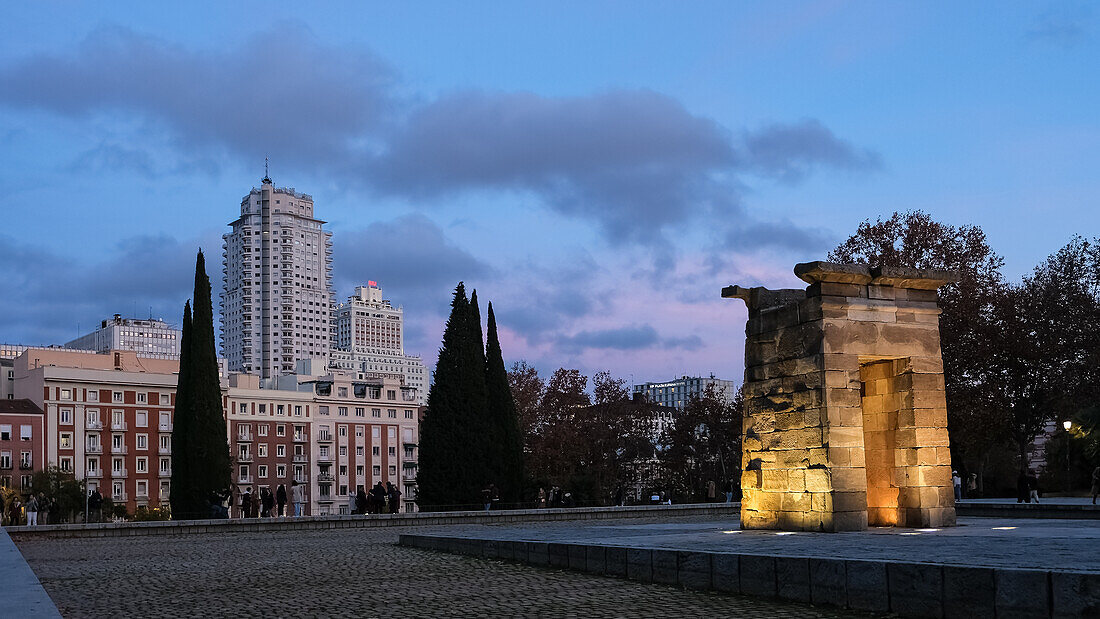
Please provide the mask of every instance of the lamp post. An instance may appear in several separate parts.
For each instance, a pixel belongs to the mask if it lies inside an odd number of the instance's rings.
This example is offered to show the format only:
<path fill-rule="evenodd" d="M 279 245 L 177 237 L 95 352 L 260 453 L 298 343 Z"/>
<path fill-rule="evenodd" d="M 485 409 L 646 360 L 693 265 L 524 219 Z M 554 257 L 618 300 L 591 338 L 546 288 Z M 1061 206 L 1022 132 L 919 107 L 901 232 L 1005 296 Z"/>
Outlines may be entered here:
<path fill-rule="evenodd" d="M 1070 431 L 1072 427 L 1072 420 L 1064 420 L 1063 425 L 1066 432 L 1066 494 L 1068 498 L 1072 491 L 1071 476 L 1071 461 L 1070 457 L 1071 441 Z"/>

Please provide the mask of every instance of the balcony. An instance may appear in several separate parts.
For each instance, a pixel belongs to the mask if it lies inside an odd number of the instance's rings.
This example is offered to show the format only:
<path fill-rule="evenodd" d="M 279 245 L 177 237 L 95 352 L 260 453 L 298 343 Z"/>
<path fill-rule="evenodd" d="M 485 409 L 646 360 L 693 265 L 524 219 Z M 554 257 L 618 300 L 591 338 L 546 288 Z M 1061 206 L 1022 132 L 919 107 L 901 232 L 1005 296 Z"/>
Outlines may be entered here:
<path fill-rule="evenodd" d="M 125 502 L 129 499 L 127 493 L 123 492 L 123 493 L 116 494 L 111 497 L 114 502 Z"/>
<path fill-rule="evenodd" d="M 238 478 L 237 483 L 239 485 L 248 485 L 254 483 L 254 478 L 251 476 L 244 476 Z"/>
<path fill-rule="evenodd" d="M 319 473 L 317 477 L 318 483 L 330 483 L 334 482 L 334 478 L 332 474 L 328 473 Z"/>
<path fill-rule="evenodd" d="M 320 443 L 330 443 L 334 440 L 330 433 L 322 432 L 318 434 L 316 441 Z"/>
<path fill-rule="evenodd" d="M 329 494 L 325 495 L 319 495 L 317 499 L 319 503 L 334 503 L 334 497 Z"/>
<path fill-rule="evenodd" d="M 302 434 L 295 434 L 293 438 L 294 442 L 308 442 L 308 438 L 306 435 Z"/>
<path fill-rule="evenodd" d="M 417 443 L 413 442 L 409 442 L 407 441 L 403 443 L 403 446 L 407 448 L 415 448 L 417 447 Z"/>
<path fill-rule="evenodd" d="M 294 480 L 301 484 L 309 484 L 309 475 L 305 474 L 295 475 Z"/>
<path fill-rule="evenodd" d="M 118 454 L 123 455 L 127 454 L 128 450 L 127 445 L 112 445 L 111 450 L 111 454 Z"/>
<path fill-rule="evenodd" d="M 308 463 L 308 456 L 304 454 L 295 454 L 292 461 L 295 463 Z"/>
<path fill-rule="evenodd" d="M 243 432 L 238 434 L 237 438 L 238 442 L 250 442 L 254 441 L 253 436 L 250 432 Z"/>
<path fill-rule="evenodd" d="M 128 470 L 124 468 L 119 469 L 112 469 L 111 474 L 112 478 L 128 478 Z"/>
<path fill-rule="evenodd" d="M 32 461 L 28 460 L 21 460 L 19 466 L 20 470 L 32 470 L 33 466 Z"/>
<path fill-rule="evenodd" d="M 237 461 L 241 463 L 249 463 L 253 461 L 253 457 L 251 453 L 239 453 L 237 459 Z"/>
<path fill-rule="evenodd" d="M 102 469 L 88 469 L 85 473 L 85 478 L 102 478 L 103 474 Z"/>
<path fill-rule="evenodd" d="M 126 421 L 115 421 L 111 423 L 111 431 L 126 431 L 128 427 Z"/>
<path fill-rule="evenodd" d="M 164 478 L 170 478 L 172 474 L 170 466 L 169 468 L 161 468 L 159 471 L 159 477 Z"/>
<path fill-rule="evenodd" d="M 334 456 L 331 454 L 326 454 L 324 455 L 318 455 L 316 459 L 317 463 L 328 463 L 330 464 L 334 462 Z"/>
<path fill-rule="evenodd" d="M 407 469 L 403 471 L 402 477 L 403 481 L 408 482 L 416 482 L 416 471 Z"/>
<path fill-rule="evenodd" d="M 86 429 L 92 431 L 99 431 L 103 429 L 103 424 L 99 421 L 89 421 L 86 425 Z"/>
<path fill-rule="evenodd" d="M 148 501 L 149 499 L 148 493 L 147 491 L 145 492 L 138 492 L 134 498 L 138 501 Z"/>
<path fill-rule="evenodd" d="M 171 446 L 160 446 L 159 449 L 159 454 L 164 455 L 169 455 L 173 452 Z"/>
<path fill-rule="evenodd" d="M 163 422 L 159 424 L 159 431 L 164 432 L 170 432 L 173 430 L 173 426 L 172 422 L 164 423 Z"/>
<path fill-rule="evenodd" d="M 94 445 L 90 444 L 86 446 L 85 451 L 88 454 L 102 454 L 103 448 L 102 450 L 102 445 L 98 444 Z"/>

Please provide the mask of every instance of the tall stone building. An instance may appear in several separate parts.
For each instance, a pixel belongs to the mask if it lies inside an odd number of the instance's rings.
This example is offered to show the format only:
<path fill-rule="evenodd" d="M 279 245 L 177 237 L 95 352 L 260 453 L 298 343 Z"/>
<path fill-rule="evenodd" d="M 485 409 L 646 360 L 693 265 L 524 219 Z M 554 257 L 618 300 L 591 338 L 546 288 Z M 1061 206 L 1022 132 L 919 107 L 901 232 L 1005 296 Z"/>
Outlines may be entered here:
<path fill-rule="evenodd" d="M 258 374 L 265 379 L 294 371 L 296 359 L 325 357 L 329 356 L 333 325 L 332 246 L 331 233 L 323 229 L 324 221 L 315 218 L 312 197 L 289 188 L 277 188 L 266 175 L 259 188 L 254 188 L 242 199 L 239 218 L 230 223 L 231 232 L 223 236 L 223 260 L 224 286 L 221 296 L 222 355 L 226 358 L 229 371 Z"/>
<path fill-rule="evenodd" d="M 383 298 L 382 291 L 376 282 L 370 281 L 367 286 L 357 286 L 354 293 L 347 301 L 336 308 L 336 327 L 330 364 L 333 368 L 377 375 L 387 375 L 401 377 L 406 385 L 417 390 L 419 401 L 423 404 L 427 373 L 419 356 L 405 354 L 404 349 L 404 333 L 403 308 L 393 306 L 389 300 Z"/>

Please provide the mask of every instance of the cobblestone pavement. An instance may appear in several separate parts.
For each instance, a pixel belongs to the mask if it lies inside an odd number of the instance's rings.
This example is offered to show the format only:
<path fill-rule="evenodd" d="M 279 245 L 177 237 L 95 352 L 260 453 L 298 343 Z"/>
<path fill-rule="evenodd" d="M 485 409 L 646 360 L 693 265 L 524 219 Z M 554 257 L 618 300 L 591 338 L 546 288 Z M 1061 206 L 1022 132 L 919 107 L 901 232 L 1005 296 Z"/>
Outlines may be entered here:
<path fill-rule="evenodd" d="M 738 519 L 734 517 L 697 517 L 645 522 L 620 520 L 615 521 L 556 522 L 489 525 L 459 525 L 443 528 L 418 528 L 417 533 L 509 539 L 604 544 L 635 547 L 701 550 L 749 554 L 890 560 L 985 566 L 1100 571 L 1100 520 L 961 518 L 957 527 L 922 529 L 874 527 L 864 532 L 827 533 L 758 531 L 740 530 Z"/>
<path fill-rule="evenodd" d="M 31 540 L 18 543 L 21 550 L 64 617 L 147 616 L 228 616 L 232 617 L 289 616 L 471 616 L 622 617 L 834 617 L 852 614 L 802 605 L 682 590 L 677 588 L 451 555 L 394 546 L 400 532 L 422 532 L 421 528 L 202 534 L 127 538 Z"/>

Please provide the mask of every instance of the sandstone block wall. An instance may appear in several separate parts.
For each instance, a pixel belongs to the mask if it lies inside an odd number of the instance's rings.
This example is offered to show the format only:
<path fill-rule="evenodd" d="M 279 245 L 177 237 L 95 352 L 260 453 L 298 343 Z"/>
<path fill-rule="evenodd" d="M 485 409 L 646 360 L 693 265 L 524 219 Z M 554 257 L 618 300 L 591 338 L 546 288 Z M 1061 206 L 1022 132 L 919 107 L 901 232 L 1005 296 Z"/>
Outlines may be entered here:
<path fill-rule="evenodd" d="M 810 284 L 806 290 L 772 290 L 734 286 L 723 289 L 723 297 L 743 298 L 749 309 L 746 337 L 745 417 L 743 423 L 742 528 L 836 531 L 865 529 L 869 524 L 930 527 L 954 524 L 954 508 L 935 289 L 954 279 L 951 273 L 818 263 L 796 265 L 795 273 Z"/>

